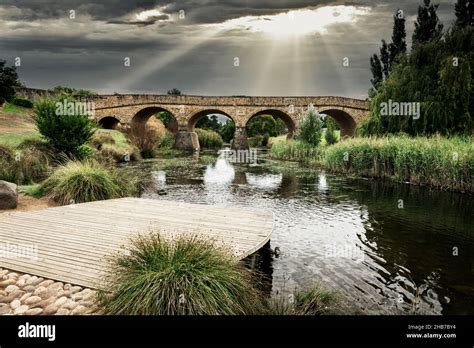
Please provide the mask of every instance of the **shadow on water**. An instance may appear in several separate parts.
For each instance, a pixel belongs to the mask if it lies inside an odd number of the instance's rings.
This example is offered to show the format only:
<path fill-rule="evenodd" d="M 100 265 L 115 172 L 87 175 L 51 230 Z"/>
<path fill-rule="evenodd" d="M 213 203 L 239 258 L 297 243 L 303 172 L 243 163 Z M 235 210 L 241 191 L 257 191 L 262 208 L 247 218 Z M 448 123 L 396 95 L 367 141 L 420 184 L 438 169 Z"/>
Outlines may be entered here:
<path fill-rule="evenodd" d="M 394 313 L 474 314 L 474 234 L 473 197 L 469 195 L 432 191 L 426 188 L 386 182 L 346 178 L 321 171 L 302 167 L 297 164 L 267 160 L 264 154 L 259 154 L 259 161 L 250 165 L 229 163 L 227 159 L 206 154 L 202 156 L 154 160 L 129 165 L 122 169 L 144 176 L 153 184 L 143 193 L 143 197 L 230 206 L 250 206 L 272 210 L 275 216 L 275 226 L 271 243 L 246 260 L 247 264 L 261 272 L 264 292 L 270 295 L 317 283 L 321 283 L 340 294 L 350 305 L 349 312 L 373 314 Z M 275 246 L 282 251 L 277 259 L 273 253 Z"/>

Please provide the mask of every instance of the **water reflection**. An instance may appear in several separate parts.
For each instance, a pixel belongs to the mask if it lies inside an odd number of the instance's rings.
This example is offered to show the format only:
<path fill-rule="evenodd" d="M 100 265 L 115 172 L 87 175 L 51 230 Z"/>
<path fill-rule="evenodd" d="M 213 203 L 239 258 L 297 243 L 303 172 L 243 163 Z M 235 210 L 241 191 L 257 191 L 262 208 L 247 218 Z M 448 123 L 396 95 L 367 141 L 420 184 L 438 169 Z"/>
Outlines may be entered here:
<path fill-rule="evenodd" d="M 259 161 L 259 165 L 232 164 L 221 157 L 211 164 L 200 163 L 198 158 L 189 158 L 185 166 L 172 167 L 163 165 L 166 161 L 156 160 L 128 169 L 143 172 L 149 172 L 159 188 L 165 185 L 168 195 L 164 197 L 152 192 L 143 193 L 145 197 L 222 205 L 243 205 L 273 210 L 275 217 L 275 227 L 270 246 L 281 248 L 281 257 L 274 258 L 270 247 L 264 248 L 248 262 L 266 273 L 266 293 L 293 291 L 295 287 L 320 282 L 340 293 L 348 301 L 348 311 L 373 314 L 388 313 L 406 313 L 415 310 L 419 313 L 474 314 L 474 280 L 473 276 L 474 254 L 474 237 L 472 232 L 474 204 L 471 196 L 458 194 L 437 192 L 411 186 L 344 178 L 298 167 L 287 163 L 275 165 L 267 161 Z M 403 200 L 403 209 L 399 209 L 399 200 Z M 453 254 L 454 247 L 460 252 Z"/>

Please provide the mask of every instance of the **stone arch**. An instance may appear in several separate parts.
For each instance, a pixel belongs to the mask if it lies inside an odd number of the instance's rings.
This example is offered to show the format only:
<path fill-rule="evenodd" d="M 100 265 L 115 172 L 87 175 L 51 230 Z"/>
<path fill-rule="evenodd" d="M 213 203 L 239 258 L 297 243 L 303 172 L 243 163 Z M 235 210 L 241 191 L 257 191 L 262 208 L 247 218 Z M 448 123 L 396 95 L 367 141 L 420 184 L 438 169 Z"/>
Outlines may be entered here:
<path fill-rule="evenodd" d="M 218 109 L 205 109 L 194 113 L 190 118 L 187 123 L 188 131 L 193 133 L 197 122 L 203 117 L 210 114 L 219 114 L 224 115 L 230 119 L 236 124 L 236 120 L 226 112 L 223 111 Z"/>
<path fill-rule="evenodd" d="M 135 113 L 131 120 L 131 127 L 134 132 L 139 132 L 143 131 L 148 120 L 154 115 L 159 112 L 167 112 L 172 115 L 173 119 L 168 127 L 169 130 L 175 134 L 178 132 L 178 123 L 176 117 L 173 113 L 166 109 L 162 107 L 158 106 L 149 106 L 142 109 Z"/>
<path fill-rule="evenodd" d="M 277 109 L 273 109 L 269 108 L 270 109 L 264 109 L 259 111 L 255 113 L 250 116 L 245 124 L 246 127 L 248 123 L 252 118 L 253 118 L 260 115 L 270 115 L 274 117 L 274 118 L 278 118 L 282 120 L 287 126 L 288 130 L 288 136 L 287 134 L 288 139 L 289 139 L 293 138 L 296 127 L 296 123 L 294 119 L 287 113 L 281 110 Z"/>
<path fill-rule="evenodd" d="M 320 110 L 319 113 L 327 115 L 333 118 L 340 127 L 340 134 L 341 138 L 345 136 L 350 136 L 350 137 L 354 136 L 357 123 L 351 115 L 345 111 L 338 109 L 331 108 L 331 109 Z"/>
<path fill-rule="evenodd" d="M 102 128 L 107 129 L 118 129 L 120 126 L 120 120 L 113 116 L 105 116 L 98 121 L 98 123 Z"/>

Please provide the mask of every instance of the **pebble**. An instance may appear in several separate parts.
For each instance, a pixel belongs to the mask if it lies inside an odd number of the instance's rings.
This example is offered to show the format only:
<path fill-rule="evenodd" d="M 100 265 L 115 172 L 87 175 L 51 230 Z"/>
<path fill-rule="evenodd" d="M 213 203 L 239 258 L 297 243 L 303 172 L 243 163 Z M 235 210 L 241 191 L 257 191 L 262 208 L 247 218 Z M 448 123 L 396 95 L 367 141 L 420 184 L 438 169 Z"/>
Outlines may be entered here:
<path fill-rule="evenodd" d="M 21 306 L 21 301 L 17 299 L 13 300 L 10 304 L 10 307 L 14 310 L 19 307 Z"/>
<path fill-rule="evenodd" d="M 28 298 L 24 301 L 25 304 L 30 305 L 35 304 L 43 300 L 42 299 L 42 298 L 38 296 L 32 296 Z"/>
<path fill-rule="evenodd" d="M 30 309 L 25 312 L 25 315 L 38 315 L 42 313 L 43 311 L 43 309 L 41 308 L 32 308 L 34 309 Z"/>
<path fill-rule="evenodd" d="M 7 293 L 11 293 L 17 290 L 19 290 L 19 287 L 15 285 L 10 285 L 6 287 L 5 290 Z"/>
<path fill-rule="evenodd" d="M 14 272 L 4 269 L 0 269 L 0 315 L 81 315 L 99 313 L 95 303 L 96 291 L 71 284 L 52 280 L 33 275 Z"/>
<path fill-rule="evenodd" d="M 26 305 L 21 305 L 21 306 L 15 309 L 13 314 L 17 315 L 21 315 L 25 313 L 29 310 L 29 307 Z"/>
<path fill-rule="evenodd" d="M 0 315 L 1 315 L 5 314 L 10 313 L 10 306 L 6 304 L 0 304 Z"/>

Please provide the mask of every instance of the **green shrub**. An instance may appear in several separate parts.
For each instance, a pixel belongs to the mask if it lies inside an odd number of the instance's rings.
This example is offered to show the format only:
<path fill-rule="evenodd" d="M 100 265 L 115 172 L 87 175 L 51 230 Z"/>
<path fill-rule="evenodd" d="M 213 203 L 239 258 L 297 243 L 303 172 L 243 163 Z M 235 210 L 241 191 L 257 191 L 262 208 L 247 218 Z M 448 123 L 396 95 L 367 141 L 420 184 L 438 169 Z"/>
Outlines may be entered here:
<path fill-rule="evenodd" d="M 219 148 L 223 146 L 223 140 L 221 136 L 216 132 L 208 130 L 197 128 L 195 130 L 198 136 L 200 146 L 204 148 Z"/>
<path fill-rule="evenodd" d="M 262 311 L 262 301 L 259 293 L 252 285 L 252 274 L 226 250 L 212 243 L 189 236 L 182 236 L 169 241 L 158 233 L 139 236 L 133 239 L 126 253 L 120 253 L 110 258 L 109 268 L 105 280 L 106 288 L 111 293 L 99 292 L 99 302 L 104 314 L 127 315 L 237 315 L 258 313 Z"/>
<path fill-rule="evenodd" d="M 159 147 L 168 149 L 169 148 L 173 148 L 175 143 L 175 137 L 171 131 L 165 130 L 164 134 L 162 134 L 162 135 L 159 142 Z"/>
<path fill-rule="evenodd" d="M 33 108 L 33 102 L 27 99 L 16 97 L 12 99 L 11 103 L 17 106 L 18 106 L 26 108 Z"/>
<path fill-rule="evenodd" d="M 273 144 L 270 152 L 272 157 L 276 159 L 294 161 L 299 161 L 307 163 L 315 161 L 319 161 L 322 159 L 323 151 L 320 147 L 314 147 L 314 146 L 304 142 L 296 140 L 290 140 L 286 141 L 280 141 Z"/>
<path fill-rule="evenodd" d="M 18 191 L 22 194 L 36 198 L 40 198 L 43 197 L 43 190 L 41 184 L 35 184 L 31 185 L 24 185 L 19 187 Z"/>
<path fill-rule="evenodd" d="M 449 139 L 440 137 L 424 138 L 426 137 L 412 138 L 401 136 L 391 136 L 379 138 L 360 138 L 350 139 L 327 148 L 324 158 L 324 163 L 327 168 L 334 171 L 378 178 L 390 178 L 397 181 L 428 185 L 449 190 L 474 191 L 474 143 L 459 138 Z"/>
<path fill-rule="evenodd" d="M 336 143 L 337 143 L 338 139 L 336 135 L 334 120 L 330 119 L 326 121 L 327 126 L 325 134 L 325 140 L 327 145 L 332 145 Z"/>
<path fill-rule="evenodd" d="M 61 114 L 56 114 L 56 102 L 63 102 L 59 100 L 43 99 L 35 103 L 35 109 L 36 115 L 34 119 L 36 126 L 43 137 L 57 152 L 65 153 L 68 157 L 79 159 L 83 158 L 84 152 L 82 146 L 86 144 L 92 137 L 95 131 L 96 127 L 89 119 L 87 115 L 69 115 L 65 113 Z"/>
<path fill-rule="evenodd" d="M 302 122 L 297 136 L 297 139 L 308 144 L 313 146 L 317 146 L 320 144 L 322 136 L 322 129 L 323 123 L 321 119 L 321 116 L 314 111 L 310 110 Z"/>
<path fill-rule="evenodd" d="M 119 179 L 115 177 L 113 173 L 93 160 L 83 162 L 77 161 L 71 161 L 64 165 L 58 167 L 51 176 L 41 184 L 45 194 L 58 203 L 62 205 L 70 204 L 71 202 L 78 203 L 117 198 L 126 195 L 127 191 L 119 184 Z"/>

